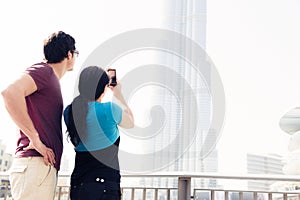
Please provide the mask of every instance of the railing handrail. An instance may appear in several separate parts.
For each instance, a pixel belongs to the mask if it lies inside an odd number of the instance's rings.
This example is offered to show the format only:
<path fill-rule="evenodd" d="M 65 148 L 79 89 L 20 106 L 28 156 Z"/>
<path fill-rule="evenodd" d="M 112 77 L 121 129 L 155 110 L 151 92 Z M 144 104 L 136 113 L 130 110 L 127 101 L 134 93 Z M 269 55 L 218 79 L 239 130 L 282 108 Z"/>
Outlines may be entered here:
<path fill-rule="evenodd" d="M 272 191 L 260 190 L 244 189 L 227 189 L 211 188 L 195 188 L 192 190 L 200 191 L 198 190 L 205 191 L 212 191 L 219 192 L 217 191 L 224 192 L 246 192 L 255 193 L 253 192 L 260 193 L 265 193 L 272 192 L 274 194 L 283 194 L 281 193 L 290 194 L 300 194 L 300 191 Z"/>
<path fill-rule="evenodd" d="M 170 178 L 188 177 L 195 178 L 205 178 L 226 179 L 230 179 L 249 180 L 259 180 L 280 181 L 291 181 L 300 182 L 300 175 L 292 175 L 262 174 L 229 174 L 211 173 L 207 173 L 181 172 L 157 172 L 159 173 L 143 174 L 122 174 L 123 177 L 135 178 L 146 177 Z"/>
<path fill-rule="evenodd" d="M 224 179 L 228 179 L 247 180 L 258 180 L 279 181 L 291 181 L 300 182 L 300 175 L 293 175 L 261 174 L 230 174 L 210 173 L 206 173 L 184 172 L 180 172 L 176 171 L 178 172 L 161 172 L 142 174 L 130 174 L 122 173 L 122 177 L 131 178 L 178 178 L 182 177 L 201 178 L 207 178 Z M 0 172 L 0 177 L 4 177 L 8 176 L 8 172 Z M 59 173 L 59 177 L 70 177 L 70 174 L 67 174 Z"/>

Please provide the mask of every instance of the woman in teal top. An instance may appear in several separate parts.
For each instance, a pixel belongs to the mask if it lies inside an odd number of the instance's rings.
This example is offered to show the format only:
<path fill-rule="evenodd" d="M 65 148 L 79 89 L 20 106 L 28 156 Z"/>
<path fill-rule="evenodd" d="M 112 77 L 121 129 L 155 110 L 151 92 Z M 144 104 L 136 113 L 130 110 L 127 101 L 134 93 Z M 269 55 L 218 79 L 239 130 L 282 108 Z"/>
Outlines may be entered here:
<path fill-rule="evenodd" d="M 75 147 L 76 156 L 75 161 L 75 166 L 71 176 L 71 192 L 70 194 L 71 200 L 87 200 L 91 199 L 108 200 L 119 200 L 121 195 L 120 190 L 120 174 L 118 158 L 118 150 L 120 139 L 118 127 L 131 128 L 134 124 L 132 113 L 121 93 L 121 87 L 119 83 L 114 87 L 109 86 L 109 78 L 106 72 L 102 69 L 96 66 L 91 66 L 86 68 L 80 73 L 79 84 L 79 95 L 75 98 L 71 104 L 67 106 L 64 112 L 64 117 L 70 139 Z M 112 102 L 107 102 L 103 103 L 102 99 L 108 87 L 112 90 L 115 97 L 117 98 L 124 109 Z"/>

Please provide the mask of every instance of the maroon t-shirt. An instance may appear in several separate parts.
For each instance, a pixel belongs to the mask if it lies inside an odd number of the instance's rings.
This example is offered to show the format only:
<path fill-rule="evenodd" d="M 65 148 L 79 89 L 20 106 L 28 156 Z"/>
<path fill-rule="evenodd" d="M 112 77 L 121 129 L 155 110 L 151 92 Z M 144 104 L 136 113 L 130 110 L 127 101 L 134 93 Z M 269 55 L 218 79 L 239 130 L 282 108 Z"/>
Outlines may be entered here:
<path fill-rule="evenodd" d="M 44 63 L 38 63 L 28 68 L 25 72 L 31 76 L 35 82 L 37 89 L 34 93 L 26 97 L 26 102 L 29 116 L 30 116 L 42 142 L 48 147 L 54 151 L 56 163 L 55 164 L 55 168 L 59 171 L 63 148 L 62 125 L 61 125 L 63 106 L 63 102 L 59 80 L 50 66 Z M 17 142 L 16 157 L 42 156 L 36 150 L 32 150 L 24 151 L 23 148 L 29 146 L 29 140 L 25 134 L 21 131 Z"/>

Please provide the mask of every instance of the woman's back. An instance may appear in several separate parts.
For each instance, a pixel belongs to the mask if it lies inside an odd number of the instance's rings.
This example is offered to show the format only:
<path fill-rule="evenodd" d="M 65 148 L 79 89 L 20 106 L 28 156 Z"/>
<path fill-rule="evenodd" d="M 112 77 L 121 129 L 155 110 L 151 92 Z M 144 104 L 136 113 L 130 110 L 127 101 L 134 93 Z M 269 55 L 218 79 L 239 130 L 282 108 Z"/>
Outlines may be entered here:
<path fill-rule="evenodd" d="M 82 139 L 79 145 L 74 149 L 78 152 L 90 151 L 94 151 L 106 148 L 114 144 L 119 137 L 119 133 L 118 126 L 122 119 L 122 109 L 117 105 L 113 103 L 109 102 L 104 103 L 94 102 L 88 102 L 88 111 L 86 119 L 87 133 L 83 141 Z"/>

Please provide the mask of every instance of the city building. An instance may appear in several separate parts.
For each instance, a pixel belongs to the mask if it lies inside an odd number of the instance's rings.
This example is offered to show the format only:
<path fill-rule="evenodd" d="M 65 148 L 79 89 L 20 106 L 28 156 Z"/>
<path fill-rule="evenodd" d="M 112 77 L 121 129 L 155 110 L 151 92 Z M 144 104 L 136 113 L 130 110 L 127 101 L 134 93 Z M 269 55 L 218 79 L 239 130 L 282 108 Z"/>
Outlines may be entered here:
<path fill-rule="evenodd" d="M 281 155 L 273 154 L 268 154 L 264 155 L 260 154 L 252 154 L 248 153 L 247 156 L 247 170 L 248 174 L 271 174 L 275 175 L 277 174 L 282 175 L 283 173 L 283 165 L 284 167 L 283 159 Z M 263 181 L 248 181 L 248 189 L 253 190 L 269 190 L 272 185 L 273 183 L 274 185 L 274 181 L 267 181 L 269 182 Z"/>
<path fill-rule="evenodd" d="M 192 113 L 188 117 L 189 124 L 184 124 L 184 130 L 183 138 L 178 141 L 184 141 L 178 143 L 177 148 L 186 148 L 183 145 L 187 137 L 184 136 L 189 134 L 196 134 L 193 140 L 189 141 L 190 145 L 181 157 L 177 159 L 174 163 L 164 170 L 169 171 L 174 171 L 205 172 L 218 172 L 218 153 L 215 147 L 218 135 L 214 132 L 208 132 L 209 129 L 214 127 L 210 127 L 212 111 L 210 88 L 211 83 L 209 79 L 210 69 L 204 71 L 202 70 L 197 74 L 194 67 L 182 59 L 178 59 L 173 55 L 165 57 L 161 57 L 160 60 L 164 60 L 166 66 L 174 66 L 175 70 L 183 76 L 189 83 L 197 103 L 196 102 L 197 107 L 190 105 L 193 99 L 185 89 L 181 82 L 175 87 L 182 96 L 182 109 L 186 109 L 188 113 Z M 179 33 L 190 39 L 201 47 L 205 52 L 206 44 L 206 0 L 193 0 L 191 1 L 178 0 L 174 1 L 168 1 L 165 13 L 169 17 L 166 23 L 166 28 Z M 195 180 L 194 184 L 203 187 L 208 186 L 213 187 L 217 184 L 215 180 Z M 182 55 L 191 56 L 197 56 L 195 52 L 191 52 L 192 55 L 188 55 L 188 50 L 185 41 L 180 41 L 182 44 Z M 178 115 L 171 118 L 178 124 L 182 123 L 183 119 Z M 192 123 L 196 123 L 197 129 L 195 133 L 193 133 Z M 167 108 L 169 102 L 167 96 L 163 98 Z M 198 120 L 196 122 L 192 117 L 196 111 Z M 172 133 L 166 133 L 170 135 Z"/>
<path fill-rule="evenodd" d="M 4 172 L 8 170 L 10 167 L 12 163 L 13 157 L 11 154 L 7 153 L 6 152 L 6 145 L 3 144 L 1 140 L 0 141 L 0 171 Z"/>
<path fill-rule="evenodd" d="M 205 172 L 218 172 L 218 153 L 215 147 L 218 137 L 216 131 L 209 131 L 211 123 L 212 111 L 212 98 L 210 92 L 210 69 L 203 70 L 199 71 L 184 58 L 180 58 L 172 53 L 162 53 L 156 56 L 155 61 L 162 66 L 167 66 L 170 70 L 175 72 L 180 75 L 180 78 L 174 77 L 170 74 L 165 74 L 158 72 L 153 76 L 159 76 L 166 81 L 165 88 L 156 90 L 155 95 L 152 99 L 153 105 L 159 104 L 163 108 L 166 122 L 160 133 L 162 137 L 154 137 L 154 142 L 152 147 L 154 152 L 158 152 L 153 159 L 153 166 L 159 166 L 163 167 L 158 171 L 169 172 L 185 172 L 185 171 L 198 173 Z M 180 0 L 165 1 L 165 10 L 164 12 L 165 20 L 163 25 L 165 29 L 171 30 L 184 36 L 192 40 L 205 51 L 206 45 L 206 0 L 192 0 L 190 1 Z M 140 180 L 140 185 L 145 185 L 163 187 L 174 187 L 178 184 L 176 180 L 162 179 L 146 179 Z M 183 36 L 182 41 L 175 40 L 174 43 L 180 43 L 181 55 L 189 57 L 200 52 L 193 52 L 193 49 L 189 49 Z M 194 180 L 192 184 L 202 187 L 214 187 L 218 184 L 216 180 Z M 174 141 L 176 145 L 170 146 L 167 151 L 160 151 Z M 175 160 L 164 167 L 165 160 L 171 160 L 170 158 Z M 161 119 L 161 113 L 157 112 L 157 116 L 153 115 L 150 117 Z M 186 83 L 191 91 L 187 90 Z M 195 100 L 195 104 L 190 104 Z M 191 54 L 187 53 L 191 50 Z"/>
<path fill-rule="evenodd" d="M 10 154 L 6 152 L 6 145 L 3 144 L 1 140 L 0 141 L 0 172 L 7 172 L 9 169 L 11 165 L 13 160 L 13 156 Z M 0 192 L 0 196 L 4 194 L 2 192 L 3 186 L 4 185 L 9 184 L 9 182 L 8 177 L 0 177 L 0 185 L 2 186 Z"/>

